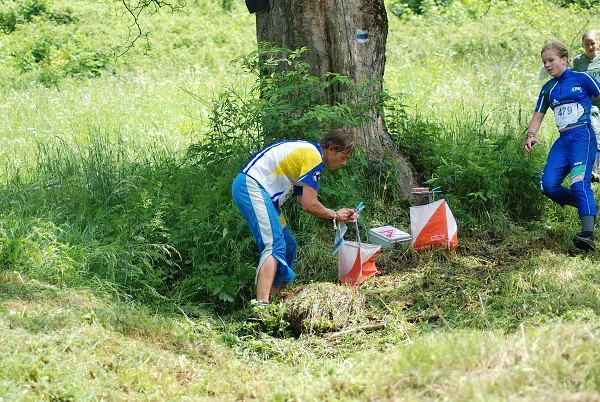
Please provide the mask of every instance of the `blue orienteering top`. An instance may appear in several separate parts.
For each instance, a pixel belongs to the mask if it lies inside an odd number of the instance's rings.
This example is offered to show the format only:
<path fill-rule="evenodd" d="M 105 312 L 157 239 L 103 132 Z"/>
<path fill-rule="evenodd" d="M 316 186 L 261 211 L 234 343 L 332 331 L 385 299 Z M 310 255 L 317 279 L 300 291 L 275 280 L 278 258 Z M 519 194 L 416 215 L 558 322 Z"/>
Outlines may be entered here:
<path fill-rule="evenodd" d="M 565 128 L 583 124 L 590 124 L 591 96 L 600 96 L 600 88 L 597 80 L 586 73 L 575 72 L 567 68 L 559 78 L 555 77 L 546 82 L 542 88 L 536 105 L 535 112 L 541 113 L 545 114 L 549 106 L 554 112 L 556 124 L 559 130 Z"/>

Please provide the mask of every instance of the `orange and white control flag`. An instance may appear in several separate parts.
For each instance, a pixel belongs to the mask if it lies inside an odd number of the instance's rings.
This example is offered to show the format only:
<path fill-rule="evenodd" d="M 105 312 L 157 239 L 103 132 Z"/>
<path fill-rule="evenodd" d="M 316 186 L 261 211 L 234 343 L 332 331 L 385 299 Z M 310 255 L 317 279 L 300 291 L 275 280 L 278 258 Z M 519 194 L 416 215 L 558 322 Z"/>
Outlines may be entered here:
<path fill-rule="evenodd" d="M 413 247 L 416 249 L 427 249 L 437 247 L 442 247 L 455 250 L 458 246 L 457 224 L 447 203 L 444 199 L 432 203 L 420 206 L 410 207 L 410 212 L 411 232 L 413 240 Z"/>

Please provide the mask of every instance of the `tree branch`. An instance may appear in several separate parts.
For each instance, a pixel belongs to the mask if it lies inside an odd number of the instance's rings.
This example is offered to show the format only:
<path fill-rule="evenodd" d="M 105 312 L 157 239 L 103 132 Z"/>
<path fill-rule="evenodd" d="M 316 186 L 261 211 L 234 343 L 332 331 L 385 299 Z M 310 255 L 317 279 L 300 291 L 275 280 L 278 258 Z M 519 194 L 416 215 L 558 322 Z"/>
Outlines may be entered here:
<path fill-rule="evenodd" d="M 374 324 L 370 324 L 348 329 L 343 331 L 337 332 L 330 334 L 328 338 L 329 340 L 333 340 L 345 335 L 359 330 L 366 331 L 371 331 L 385 328 L 386 324 L 384 323 L 378 323 Z"/>
<path fill-rule="evenodd" d="M 166 7 L 172 11 L 181 11 L 186 5 L 185 0 L 164 1 L 160 0 L 115 0 L 121 2 L 133 21 L 129 28 L 130 29 L 126 45 L 119 47 L 125 49 L 116 56 L 119 57 L 128 52 L 142 36 L 146 38 L 147 43 L 149 43 L 146 33 L 145 35 L 140 24 L 140 16 L 146 9 L 150 16 L 160 12 L 161 9 Z"/>

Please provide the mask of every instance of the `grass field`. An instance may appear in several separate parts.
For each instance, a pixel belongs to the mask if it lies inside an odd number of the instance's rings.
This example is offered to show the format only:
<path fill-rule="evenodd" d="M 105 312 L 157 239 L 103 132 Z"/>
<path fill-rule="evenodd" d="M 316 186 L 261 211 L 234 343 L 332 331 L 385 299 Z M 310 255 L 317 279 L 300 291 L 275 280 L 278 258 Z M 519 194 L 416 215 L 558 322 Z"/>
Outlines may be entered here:
<path fill-rule="evenodd" d="M 18 30 L 0 33 L 0 154 L 2 158 L 0 196 L 0 401 L 213 401 L 259 400 L 264 401 L 600 401 L 600 255 L 578 252 L 570 243 L 577 226 L 576 211 L 559 208 L 537 194 L 537 176 L 556 131 L 549 115 L 542 128 L 543 143 L 530 158 L 518 150 L 539 89 L 539 49 L 549 40 L 564 40 L 577 52 L 581 32 L 600 25 L 595 8 L 560 7 L 552 2 L 456 2 L 444 11 L 431 6 L 423 15 L 398 18 L 390 13 L 385 89 L 401 103 L 403 114 L 389 117 L 401 127 L 398 137 L 413 155 L 423 155 L 424 179 L 455 180 L 446 195 L 459 221 L 459 250 L 419 252 L 407 247 L 384 252 L 376 260 L 381 273 L 354 291 L 335 286 L 337 261 L 331 254 L 331 228 L 293 209 L 287 210 L 299 243 L 298 280 L 288 295 L 300 286 L 365 300 L 361 315 L 343 335 L 317 331 L 295 336 L 284 319 L 285 299 L 277 299 L 274 318 L 264 326 L 245 322 L 255 255 L 254 246 L 230 201 L 228 161 L 221 161 L 222 171 L 207 172 L 185 158 L 190 145 L 200 141 L 210 126 L 210 103 L 225 86 L 244 92 L 254 79 L 231 61 L 256 49 L 254 18 L 241 2 L 189 0 L 184 13 L 162 9 L 139 20 L 145 36 L 119 58 L 112 57 L 127 41 L 131 22 L 119 1 L 0 1 L 0 22 L 6 25 L 12 12 L 20 19 Z M 335 188 L 352 193 L 354 183 L 379 182 L 355 193 L 367 203 L 362 226 L 393 224 L 407 229 L 407 204 L 377 180 L 360 181 L 357 157 L 337 178 L 343 183 Z M 357 326 L 374 322 L 386 324 L 381 330 L 365 331 Z M 336 195 L 324 192 L 327 202 L 337 202 Z M 227 295 L 237 294 L 236 302 L 226 302 Z M 331 325 L 326 316 L 317 325 Z"/>

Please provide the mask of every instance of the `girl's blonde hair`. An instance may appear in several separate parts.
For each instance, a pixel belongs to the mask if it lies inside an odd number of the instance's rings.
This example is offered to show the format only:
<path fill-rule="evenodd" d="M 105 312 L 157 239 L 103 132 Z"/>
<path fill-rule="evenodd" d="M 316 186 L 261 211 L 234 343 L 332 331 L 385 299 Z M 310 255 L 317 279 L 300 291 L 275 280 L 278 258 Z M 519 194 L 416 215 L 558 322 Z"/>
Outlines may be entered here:
<path fill-rule="evenodd" d="M 540 54 L 541 56 L 545 51 L 550 50 L 554 50 L 559 57 L 562 58 L 566 57 L 567 59 L 567 67 L 572 67 L 569 60 L 569 51 L 566 45 L 560 42 L 553 42 L 546 44 L 541 51 Z"/>

